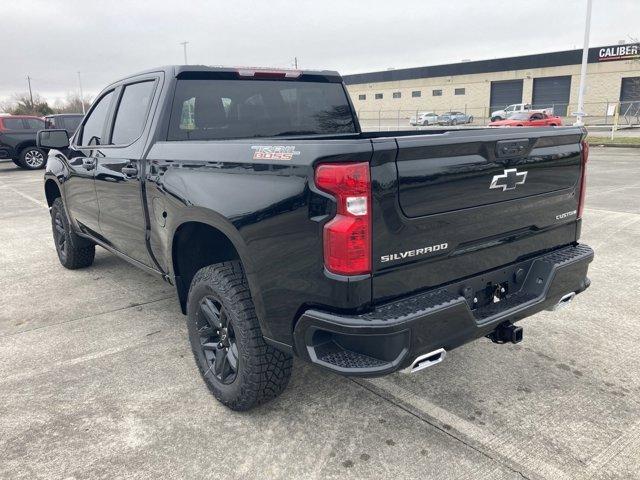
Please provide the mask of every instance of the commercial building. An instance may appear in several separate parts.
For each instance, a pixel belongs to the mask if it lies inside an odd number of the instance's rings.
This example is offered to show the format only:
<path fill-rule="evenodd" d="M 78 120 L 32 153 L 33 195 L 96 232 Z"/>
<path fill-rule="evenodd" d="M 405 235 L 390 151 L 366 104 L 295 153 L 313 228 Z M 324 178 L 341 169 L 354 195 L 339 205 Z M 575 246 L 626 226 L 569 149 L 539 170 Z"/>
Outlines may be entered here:
<path fill-rule="evenodd" d="M 571 115 L 577 108 L 582 49 L 478 61 L 468 61 L 451 64 L 391 70 L 350 75 L 344 77 L 355 106 L 363 118 L 375 112 L 430 110 L 438 113 L 449 110 L 459 110 L 479 118 L 487 118 L 491 111 L 516 103 L 530 103 L 535 108 L 553 108 L 557 115 Z M 585 101 L 585 112 L 592 117 L 601 117 L 611 113 L 613 104 L 621 101 L 620 114 L 639 108 L 633 102 L 640 102 L 640 44 L 611 45 L 589 49 Z"/>

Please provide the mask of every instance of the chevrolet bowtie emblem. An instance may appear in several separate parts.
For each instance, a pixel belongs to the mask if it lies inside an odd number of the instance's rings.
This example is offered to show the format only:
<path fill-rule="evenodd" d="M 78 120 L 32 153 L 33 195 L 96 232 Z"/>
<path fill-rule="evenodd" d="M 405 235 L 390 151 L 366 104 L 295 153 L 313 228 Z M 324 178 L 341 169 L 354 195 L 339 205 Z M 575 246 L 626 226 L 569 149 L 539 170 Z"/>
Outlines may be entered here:
<path fill-rule="evenodd" d="M 494 189 L 501 188 L 503 191 L 515 189 L 517 185 L 520 185 L 525 183 L 527 175 L 527 171 L 522 172 L 518 172 L 516 168 L 511 169 L 505 169 L 503 174 L 495 175 L 492 180 L 489 188 Z"/>

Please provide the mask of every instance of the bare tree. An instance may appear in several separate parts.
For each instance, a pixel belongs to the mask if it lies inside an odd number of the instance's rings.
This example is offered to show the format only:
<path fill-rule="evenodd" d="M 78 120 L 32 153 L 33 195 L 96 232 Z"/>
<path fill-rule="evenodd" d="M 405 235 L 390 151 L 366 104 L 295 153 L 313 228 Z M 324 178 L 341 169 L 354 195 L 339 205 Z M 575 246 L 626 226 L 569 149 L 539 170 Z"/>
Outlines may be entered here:
<path fill-rule="evenodd" d="M 30 115 L 43 116 L 55 113 L 83 113 L 82 102 L 79 95 L 75 93 L 69 93 L 64 100 L 57 100 L 51 107 L 47 101 L 35 93 L 32 102 L 28 93 L 14 93 L 10 100 L 0 103 L 0 112 L 16 115 Z M 88 110 L 91 102 L 84 98 L 85 110 Z"/>
<path fill-rule="evenodd" d="M 57 101 L 54 105 L 54 109 L 56 113 L 83 113 L 83 102 L 78 94 L 74 93 L 68 93 L 64 101 Z M 85 112 L 90 107 L 91 102 L 84 99 Z"/>
<path fill-rule="evenodd" d="M 46 100 L 45 100 L 37 94 L 33 95 L 33 101 L 28 93 L 23 93 L 19 94 L 17 93 L 13 95 L 11 100 L 5 104 L 3 109 L 8 113 L 15 115 L 31 115 L 42 116 L 54 113 L 53 109 L 49 105 Z"/>

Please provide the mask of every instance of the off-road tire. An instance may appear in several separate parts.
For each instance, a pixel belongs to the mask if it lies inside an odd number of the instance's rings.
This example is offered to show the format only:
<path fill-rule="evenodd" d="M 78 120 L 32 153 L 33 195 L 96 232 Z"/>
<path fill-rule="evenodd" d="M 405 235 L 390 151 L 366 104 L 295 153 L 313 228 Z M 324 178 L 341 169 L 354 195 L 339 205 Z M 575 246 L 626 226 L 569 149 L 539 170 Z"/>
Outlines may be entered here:
<path fill-rule="evenodd" d="M 290 378 L 292 367 L 292 357 L 288 354 L 276 349 L 265 343 L 245 276 L 240 262 L 232 261 L 207 266 L 199 270 L 192 279 L 187 302 L 187 324 L 192 351 L 197 365 L 206 384 L 217 400 L 232 410 L 245 411 L 276 397 L 286 388 Z M 224 383 L 216 376 L 213 364 L 209 365 L 203 348 L 202 331 L 203 314 L 202 303 L 205 298 L 214 300 L 228 320 L 228 325 L 232 326 L 237 355 L 237 370 L 231 383 Z"/>
<path fill-rule="evenodd" d="M 72 229 L 64 207 L 62 199 L 58 196 L 53 203 L 51 209 L 51 214 L 52 228 L 55 246 L 61 264 L 68 269 L 78 269 L 90 266 L 93 263 L 95 255 L 95 244 L 88 240 L 77 235 Z"/>
<path fill-rule="evenodd" d="M 30 146 L 32 147 L 27 147 L 21 150 L 18 161 L 17 165 L 21 167 L 26 169 L 33 170 L 41 169 L 45 167 L 47 162 L 47 156 L 46 152 L 41 149 L 34 146 Z"/>

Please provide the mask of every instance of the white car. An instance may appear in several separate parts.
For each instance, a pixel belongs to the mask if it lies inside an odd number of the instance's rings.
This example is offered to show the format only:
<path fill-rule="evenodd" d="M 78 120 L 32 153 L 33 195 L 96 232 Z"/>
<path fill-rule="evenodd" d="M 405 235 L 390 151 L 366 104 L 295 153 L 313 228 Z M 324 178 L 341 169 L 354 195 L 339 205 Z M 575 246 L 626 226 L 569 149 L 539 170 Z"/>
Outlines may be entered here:
<path fill-rule="evenodd" d="M 410 125 L 416 126 L 420 125 L 423 126 L 436 124 L 438 119 L 438 115 L 433 112 L 420 112 L 416 118 L 415 116 L 411 117 L 409 121 Z"/>
<path fill-rule="evenodd" d="M 507 119 L 511 115 L 515 113 L 519 113 L 531 110 L 531 104 L 518 103 L 520 104 L 513 104 L 506 107 L 505 109 L 493 111 L 490 117 L 492 121 L 497 121 Z"/>

